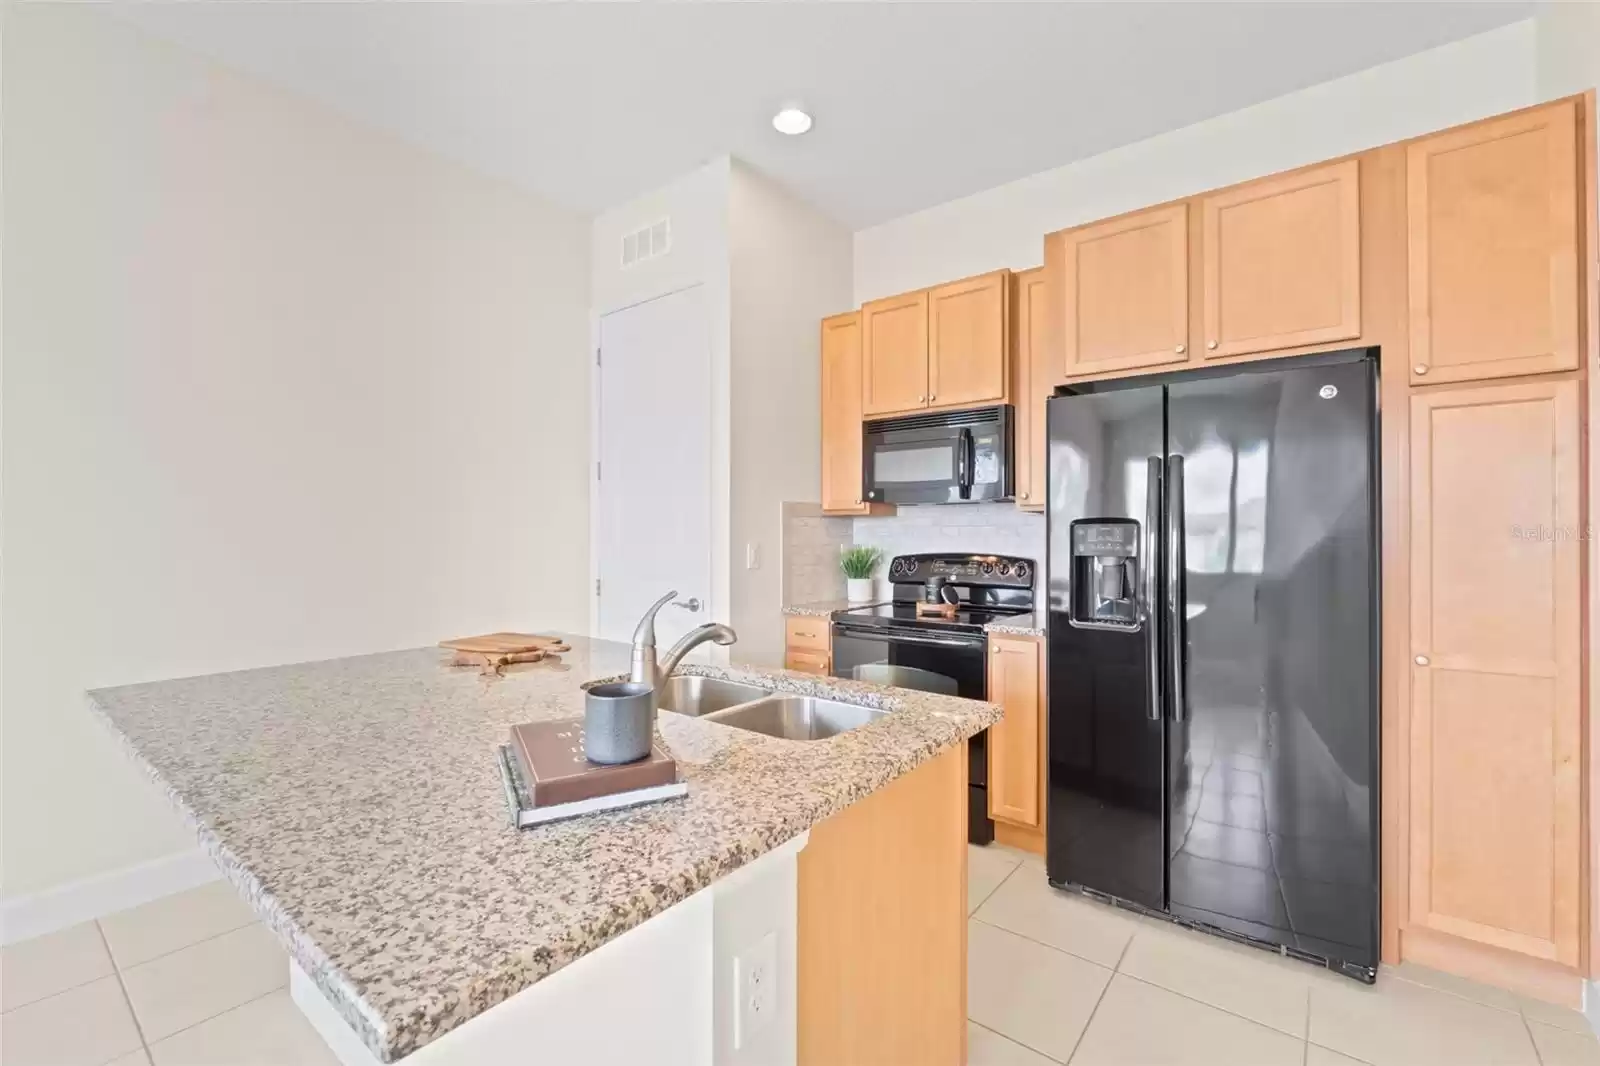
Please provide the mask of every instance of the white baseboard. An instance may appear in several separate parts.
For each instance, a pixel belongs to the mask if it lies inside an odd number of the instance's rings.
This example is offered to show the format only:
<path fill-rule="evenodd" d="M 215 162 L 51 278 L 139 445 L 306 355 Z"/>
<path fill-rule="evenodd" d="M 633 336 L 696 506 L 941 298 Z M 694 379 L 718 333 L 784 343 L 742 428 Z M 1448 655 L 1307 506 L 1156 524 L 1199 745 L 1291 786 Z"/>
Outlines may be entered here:
<path fill-rule="evenodd" d="M 1600 982 L 1593 980 L 1585 980 L 1583 984 L 1583 1007 L 1582 1011 L 1592 1031 L 1600 1036 Z"/>
<path fill-rule="evenodd" d="M 193 849 L 69 883 L 49 890 L 0 902 L 0 944 L 8 944 L 49 933 L 219 879 L 222 874 L 202 850 Z"/>

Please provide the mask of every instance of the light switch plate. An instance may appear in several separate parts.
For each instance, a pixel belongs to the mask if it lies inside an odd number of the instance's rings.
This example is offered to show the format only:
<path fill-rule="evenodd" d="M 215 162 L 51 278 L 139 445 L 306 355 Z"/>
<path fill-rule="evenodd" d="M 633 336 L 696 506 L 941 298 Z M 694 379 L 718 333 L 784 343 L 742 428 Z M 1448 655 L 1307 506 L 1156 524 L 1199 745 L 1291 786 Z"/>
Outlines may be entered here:
<path fill-rule="evenodd" d="M 760 565 L 759 552 L 759 544 L 755 542 L 749 542 L 746 546 L 746 568 L 752 570 L 759 569 Z"/>
<path fill-rule="evenodd" d="M 769 1025 L 777 1011 L 778 999 L 777 945 L 775 933 L 769 931 L 757 942 L 735 957 L 733 986 L 735 998 L 733 1049 L 739 1050 L 745 1047 L 764 1026 Z"/>

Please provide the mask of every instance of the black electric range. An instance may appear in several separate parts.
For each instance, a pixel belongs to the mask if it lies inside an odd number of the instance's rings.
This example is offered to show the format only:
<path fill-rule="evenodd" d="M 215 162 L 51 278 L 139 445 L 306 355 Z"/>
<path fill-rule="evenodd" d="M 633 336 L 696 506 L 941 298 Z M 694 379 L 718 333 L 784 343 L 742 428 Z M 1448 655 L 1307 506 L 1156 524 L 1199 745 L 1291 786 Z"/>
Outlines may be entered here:
<path fill-rule="evenodd" d="M 831 639 L 834 676 L 975 699 L 987 699 L 987 640 L 984 625 L 1033 611 L 1036 567 L 1032 560 L 996 555 L 942 553 L 896 556 L 888 567 L 892 591 L 890 602 L 833 612 Z M 969 740 L 969 839 L 980 844 L 993 840 L 993 825 L 987 815 L 987 766 L 985 733 Z M 917 609 L 929 578 L 940 580 L 957 595 L 953 615 L 920 614 Z"/>

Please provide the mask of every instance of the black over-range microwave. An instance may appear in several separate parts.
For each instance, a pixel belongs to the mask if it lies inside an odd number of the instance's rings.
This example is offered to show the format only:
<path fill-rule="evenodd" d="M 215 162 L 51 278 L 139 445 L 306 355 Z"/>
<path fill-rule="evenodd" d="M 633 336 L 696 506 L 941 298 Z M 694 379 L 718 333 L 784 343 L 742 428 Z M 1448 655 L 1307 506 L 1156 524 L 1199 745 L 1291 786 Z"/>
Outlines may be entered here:
<path fill-rule="evenodd" d="M 863 471 L 865 500 L 892 504 L 934 504 L 1008 500 L 1013 497 L 1011 406 L 1003 406 L 901 417 L 864 423 Z"/>

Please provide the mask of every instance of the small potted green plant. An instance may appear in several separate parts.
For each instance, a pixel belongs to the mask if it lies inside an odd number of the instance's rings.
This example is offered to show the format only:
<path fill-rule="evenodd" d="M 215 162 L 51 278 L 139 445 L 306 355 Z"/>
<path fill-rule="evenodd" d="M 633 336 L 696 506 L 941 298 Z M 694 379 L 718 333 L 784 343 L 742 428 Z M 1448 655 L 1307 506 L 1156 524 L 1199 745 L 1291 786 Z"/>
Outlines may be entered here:
<path fill-rule="evenodd" d="M 840 566 L 847 579 L 847 600 L 852 603 L 865 603 L 873 600 L 873 576 L 882 559 L 882 549 L 869 546 L 851 546 L 841 549 Z"/>

